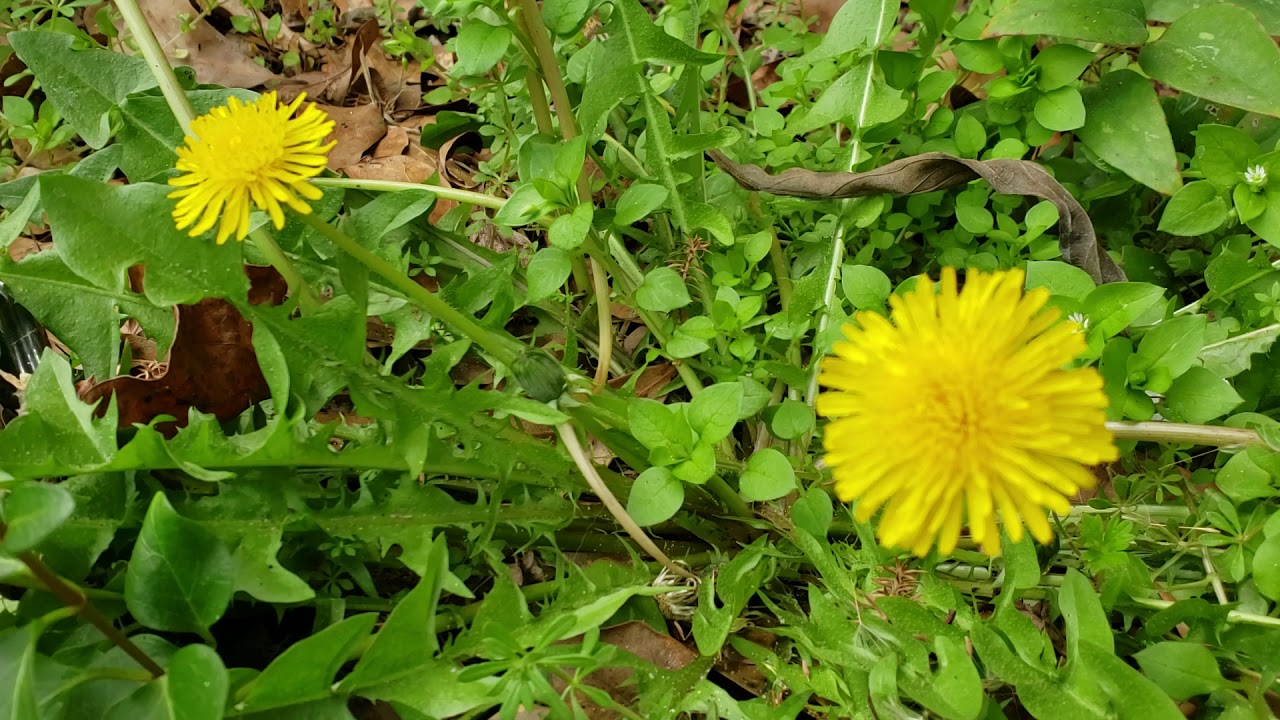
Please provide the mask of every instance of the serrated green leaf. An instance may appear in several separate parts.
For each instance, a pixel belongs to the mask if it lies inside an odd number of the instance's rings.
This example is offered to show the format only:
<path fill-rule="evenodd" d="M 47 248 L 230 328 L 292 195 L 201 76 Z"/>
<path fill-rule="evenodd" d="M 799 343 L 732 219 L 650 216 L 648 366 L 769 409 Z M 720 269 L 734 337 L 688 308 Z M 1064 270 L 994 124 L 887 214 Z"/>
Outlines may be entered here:
<path fill-rule="evenodd" d="M 123 290 L 127 268 L 140 263 L 146 268 L 145 296 L 156 305 L 193 303 L 205 297 L 244 298 L 248 284 L 237 242 L 218 246 L 208 238 L 191 238 L 175 228 L 170 216 L 174 202 L 166 198 L 170 188 L 152 184 L 118 186 L 67 176 L 40 177 L 41 196 L 59 252 L 68 267 L 100 288 L 119 294 Z"/>
<path fill-rule="evenodd" d="M 16 31 L 8 34 L 7 41 L 36 76 L 52 104 L 91 148 L 102 148 L 110 137 L 109 113 L 132 93 L 155 86 L 156 82 L 143 59 L 119 53 L 97 49 L 72 49 L 76 38 L 66 33 L 44 31 Z"/>
<path fill-rule="evenodd" d="M 307 701 L 329 697 L 336 672 L 347 662 L 355 648 L 367 639 L 379 617 L 376 613 L 365 613 L 350 617 L 294 644 L 273 660 L 255 680 L 244 701 L 245 710 L 253 712 L 301 704 Z"/>

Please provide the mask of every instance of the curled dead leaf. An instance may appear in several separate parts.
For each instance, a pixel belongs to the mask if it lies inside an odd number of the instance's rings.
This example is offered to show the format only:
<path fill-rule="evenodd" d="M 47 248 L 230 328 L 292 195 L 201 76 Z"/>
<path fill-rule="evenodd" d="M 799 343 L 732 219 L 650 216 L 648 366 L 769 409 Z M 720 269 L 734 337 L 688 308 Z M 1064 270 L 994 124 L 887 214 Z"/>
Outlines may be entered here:
<path fill-rule="evenodd" d="M 839 199 L 888 193 L 896 195 L 914 195 L 957 187 L 979 178 L 985 179 L 996 193 L 1038 196 L 1053 203 L 1059 212 L 1059 240 L 1063 259 L 1086 271 L 1098 284 L 1126 280 L 1124 273 L 1099 244 L 1090 218 L 1076 199 L 1044 168 L 1031 161 L 1011 159 L 975 160 L 960 158 L 942 152 L 932 152 L 898 160 L 865 172 L 818 172 L 794 167 L 774 176 L 754 165 L 736 163 L 719 151 L 709 151 L 710 155 L 721 168 L 748 190 L 813 199 Z"/>

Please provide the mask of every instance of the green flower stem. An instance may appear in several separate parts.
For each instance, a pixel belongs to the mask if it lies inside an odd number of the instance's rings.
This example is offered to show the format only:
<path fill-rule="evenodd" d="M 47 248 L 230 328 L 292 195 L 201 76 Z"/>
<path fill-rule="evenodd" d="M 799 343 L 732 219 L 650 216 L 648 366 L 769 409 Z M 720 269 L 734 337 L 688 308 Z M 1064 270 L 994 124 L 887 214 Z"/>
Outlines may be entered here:
<path fill-rule="evenodd" d="M 1228 622 L 1242 623 L 1260 626 L 1280 628 L 1280 618 L 1241 612 L 1232 610 L 1228 612 L 1227 617 Z M 1145 598 L 1131 598 L 1125 603 L 1149 609 L 1162 610 L 1172 607 L 1175 603 L 1171 601 Z"/>
<path fill-rule="evenodd" d="M 365 248 L 354 239 L 325 222 L 308 214 L 298 216 L 312 228 L 319 232 L 353 258 L 381 277 L 408 299 L 423 308 L 433 316 L 469 338 L 502 364 L 511 369 L 523 347 L 516 340 L 484 327 L 408 277 L 389 262 Z"/>
<path fill-rule="evenodd" d="M 1147 422 L 1107 422 L 1106 426 L 1118 440 L 1141 440 L 1165 443 L 1179 443 L 1222 447 L 1260 445 L 1265 444 L 1259 435 L 1251 430 L 1227 427 L 1149 421 Z"/>
<path fill-rule="evenodd" d="M 674 574 L 689 578 L 697 577 L 681 566 L 676 564 L 663 552 L 634 520 L 605 484 L 577 438 L 576 429 L 572 424 L 564 423 L 556 426 L 557 435 L 591 488 L 622 527 L 642 549 Z"/>
<path fill-rule="evenodd" d="M 130 638 L 112 624 L 89 600 L 84 593 L 62 578 L 46 565 L 40 557 L 31 551 L 22 551 L 15 554 L 33 576 L 70 611 L 98 629 L 104 636 L 146 670 L 154 678 L 164 675 L 164 669 L 140 648 L 132 642 Z M 8 528 L 0 521 L 0 541 L 4 538 Z"/>
<path fill-rule="evenodd" d="M 190 102 L 178 81 L 154 33 L 147 22 L 136 0 L 116 0 L 116 4 L 128 29 L 138 44 L 140 50 L 159 86 L 166 101 L 185 135 L 191 135 L 190 126 L 195 114 Z"/>
<path fill-rule="evenodd" d="M 277 271 L 284 277 L 292 295 L 297 299 L 301 308 L 304 313 L 311 313 L 320 307 L 321 301 L 266 228 L 260 227 L 250 233 L 250 237 L 258 250 Z"/>
<path fill-rule="evenodd" d="M 309 180 L 310 184 L 320 187 L 334 187 L 355 189 L 376 192 L 393 192 L 411 190 L 427 190 L 439 198 L 494 209 L 500 209 L 505 205 L 506 199 L 491 196 L 480 193 L 435 185 L 408 182 L 327 177 L 316 177 Z"/>

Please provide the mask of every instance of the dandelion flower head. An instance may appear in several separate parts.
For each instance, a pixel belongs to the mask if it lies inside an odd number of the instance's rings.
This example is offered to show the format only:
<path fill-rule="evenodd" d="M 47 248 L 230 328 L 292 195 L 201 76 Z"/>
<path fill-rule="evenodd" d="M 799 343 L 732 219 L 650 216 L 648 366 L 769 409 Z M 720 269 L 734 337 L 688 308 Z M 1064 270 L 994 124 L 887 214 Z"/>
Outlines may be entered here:
<path fill-rule="evenodd" d="M 1058 322 L 1058 310 L 1045 307 L 1050 293 L 1042 288 L 1023 293 L 1024 274 L 1019 269 L 988 274 L 969 272 L 961 292 L 953 268 L 944 268 L 938 288 L 925 276 L 912 291 L 890 298 L 891 317 L 864 311 L 844 331 L 846 341 L 836 343 L 833 356 L 824 359 L 819 380 L 828 389 L 817 398 L 817 411 L 831 420 L 825 431 L 826 464 L 833 469 L 836 493 L 844 501 L 857 501 L 856 516 L 863 523 L 884 507 L 877 534 L 883 544 L 923 556 L 936 545 L 944 556 L 955 549 L 966 520 L 973 540 L 991 557 L 1000 553 L 999 517 L 1012 541 L 1021 541 L 1024 522 L 1033 537 L 1043 543 L 1053 538 L 1045 510 L 1066 515 L 1071 495 L 1096 483 L 1088 466 L 1118 458 L 1112 436 L 1105 426 L 1106 398 L 1101 377 L 1095 369 L 1066 367 L 1087 345 L 1077 323 Z"/>
<path fill-rule="evenodd" d="M 173 215 L 178 230 L 190 228 L 189 236 L 202 235 L 220 221 L 216 240 L 220 244 L 233 234 L 242 241 L 249 232 L 251 205 L 267 212 L 277 230 L 284 226 L 283 203 L 302 215 L 311 212 L 306 200 L 318 200 L 323 194 L 306 180 L 321 173 L 334 142 L 324 143 L 334 128 L 334 122 L 312 103 L 300 110 L 306 95 L 300 95 L 289 105 L 279 105 L 275 92 L 267 92 L 250 104 L 231 96 L 228 104 L 194 120 L 184 146 L 178 148 L 176 168 L 182 173 L 168 182 L 178 188 L 168 196 L 178 200 Z"/>

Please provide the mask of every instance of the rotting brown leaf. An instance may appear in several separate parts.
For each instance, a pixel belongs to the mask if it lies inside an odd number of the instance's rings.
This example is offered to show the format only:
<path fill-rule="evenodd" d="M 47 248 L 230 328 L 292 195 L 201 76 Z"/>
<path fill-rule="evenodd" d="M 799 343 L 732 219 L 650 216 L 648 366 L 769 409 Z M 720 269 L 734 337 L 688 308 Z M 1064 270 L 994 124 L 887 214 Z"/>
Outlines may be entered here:
<path fill-rule="evenodd" d="M 118 406 L 119 424 L 123 429 L 135 423 L 147 424 L 160 415 L 172 415 L 177 420 L 158 424 L 157 429 L 168 437 L 187 424 L 190 409 L 195 408 L 224 420 L 235 417 L 252 405 L 271 396 L 259 366 L 252 343 L 252 327 L 231 303 L 219 298 L 205 298 L 196 305 L 179 305 L 176 334 L 165 368 L 158 367 L 150 377 L 120 376 L 92 386 L 81 393 L 81 399 L 91 404 L 114 394 Z M 255 304 L 278 304 L 283 301 L 287 287 L 274 268 L 246 266 L 252 285 L 249 300 Z M 99 412 L 106 411 L 104 404 L 99 406 Z"/>
<path fill-rule="evenodd" d="M 719 151 L 709 151 L 710 155 L 721 168 L 742 186 L 750 190 L 774 194 L 815 199 L 838 199 L 889 193 L 896 195 L 914 195 L 957 187 L 979 178 L 986 180 L 995 192 L 1040 197 L 1053 203 L 1059 211 L 1059 240 L 1063 258 L 1088 273 L 1098 284 L 1126 280 L 1124 273 L 1099 244 L 1091 221 L 1082 207 L 1068 191 L 1040 165 L 1030 161 L 1010 159 L 970 160 L 939 152 L 926 153 L 898 160 L 867 172 L 818 172 L 794 167 L 774 176 L 755 165 L 736 163 Z"/>

